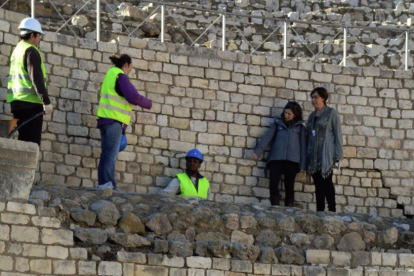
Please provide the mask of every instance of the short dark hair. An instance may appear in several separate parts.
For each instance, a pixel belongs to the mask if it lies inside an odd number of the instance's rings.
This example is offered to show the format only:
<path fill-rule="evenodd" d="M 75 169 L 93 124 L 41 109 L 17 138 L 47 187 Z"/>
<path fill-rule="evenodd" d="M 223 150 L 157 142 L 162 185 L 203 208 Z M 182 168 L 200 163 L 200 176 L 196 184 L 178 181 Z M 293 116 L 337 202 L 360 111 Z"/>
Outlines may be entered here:
<path fill-rule="evenodd" d="M 123 54 L 119 56 L 114 54 L 115 55 L 110 56 L 109 58 L 113 64 L 117 67 L 121 69 L 124 65 L 124 64 L 128 64 L 128 65 L 132 63 L 132 60 L 130 56 L 126 54 Z"/>
<path fill-rule="evenodd" d="M 41 34 L 38 32 L 33 32 L 35 31 L 24 34 L 21 34 L 20 37 L 22 40 L 29 40 L 31 36 L 31 34 L 35 34 L 34 35 L 36 38 L 38 34 Z"/>
<path fill-rule="evenodd" d="M 295 101 L 291 101 L 287 103 L 283 110 L 281 117 L 284 118 L 284 113 L 286 109 L 290 109 L 294 115 L 295 117 L 294 119 L 298 121 L 303 119 L 301 106 L 296 102 Z"/>
<path fill-rule="evenodd" d="M 324 87 L 318 87 L 313 89 L 310 95 L 311 95 L 311 98 L 313 94 L 316 93 L 323 99 L 325 104 L 329 97 L 329 95 L 327 91 Z"/>

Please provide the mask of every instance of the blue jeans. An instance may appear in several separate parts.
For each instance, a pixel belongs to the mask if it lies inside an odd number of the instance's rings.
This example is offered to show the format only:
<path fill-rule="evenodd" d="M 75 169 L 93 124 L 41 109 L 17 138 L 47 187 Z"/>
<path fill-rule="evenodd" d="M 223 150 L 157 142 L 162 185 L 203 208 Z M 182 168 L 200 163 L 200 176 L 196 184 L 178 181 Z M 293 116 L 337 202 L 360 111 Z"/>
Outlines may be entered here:
<path fill-rule="evenodd" d="M 121 123 L 117 122 L 112 123 L 107 125 L 100 126 L 101 138 L 101 153 L 98 170 L 98 185 L 106 184 L 108 182 L 112 182 L 113 188 L 117 188 L 115 181 L 115 165 L 118 156 L 120 144 L 122 133 L 122 127 Z"/>

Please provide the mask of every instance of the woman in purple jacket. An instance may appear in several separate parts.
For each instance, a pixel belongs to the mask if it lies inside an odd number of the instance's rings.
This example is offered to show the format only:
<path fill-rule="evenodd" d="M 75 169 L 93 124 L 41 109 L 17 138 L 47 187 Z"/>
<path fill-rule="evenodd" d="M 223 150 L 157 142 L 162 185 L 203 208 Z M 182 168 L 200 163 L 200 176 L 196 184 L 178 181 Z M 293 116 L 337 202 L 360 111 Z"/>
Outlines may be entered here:
<path fill-rule="evenodd" d="M 97 116 L 97 126 L 100 130 L 101 134 L 101 153 L 98 171 L 98 190 L 109 189 L 117 190 L 117 186 L 115 182 L 115 166 L 120 148 L 121 138 L 130 122 L 132 110 L 132 105 L 136 105 L 150 110 L 152 106 L 152 101 L 139 94 L 133 85 L 129 81 L 128 75 L 132 70 L 132 61 L 130 56 L 123 54 L 119 56 L 112 55 L 110 58 L 115 67 L 110 68 L 107 73 L 102 84 Z"/>

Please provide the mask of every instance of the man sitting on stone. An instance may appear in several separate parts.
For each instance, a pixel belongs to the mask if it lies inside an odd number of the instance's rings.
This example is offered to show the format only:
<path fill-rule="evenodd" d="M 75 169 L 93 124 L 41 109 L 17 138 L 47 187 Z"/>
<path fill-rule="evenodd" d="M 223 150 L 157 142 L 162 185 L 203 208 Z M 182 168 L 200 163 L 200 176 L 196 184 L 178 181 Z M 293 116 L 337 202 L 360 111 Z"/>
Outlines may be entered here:
<path fill-rule="evenodd" d="M 203 156 L 201 152 L 196 149 L 192 149 L 187 153 L 185 157 L 186 161 L 186 172 L 177 174 L 175 178 L 171 180 L 167 187 L 163 190 L 159 192 L 161 194 L 173 196 L 174 195 L 178 195 L 189 199 L 206 200 L 210 198 L 210 185 L 208 180 L 203 176 L 199 173 L 199 169 L 203 161 Z"/>

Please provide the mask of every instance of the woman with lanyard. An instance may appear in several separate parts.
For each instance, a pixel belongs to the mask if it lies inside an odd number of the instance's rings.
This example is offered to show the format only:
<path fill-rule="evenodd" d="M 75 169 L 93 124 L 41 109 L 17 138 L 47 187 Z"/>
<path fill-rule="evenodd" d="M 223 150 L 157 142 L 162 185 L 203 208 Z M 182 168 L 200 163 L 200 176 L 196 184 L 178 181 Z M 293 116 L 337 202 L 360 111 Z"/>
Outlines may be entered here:
<path fill-rule="evenodd" d="M 108 70 L 103 81 L 97 114 L 97 126 L 100 130 L 101 136 L 101 153 L 98 170 L 98 190 L 111 189 L 118 190 L 117 186 L 115 182 L 115 166 L 120 148 L 121 142 L 121 138 L 130 122 L 132 110 L 132 105 L 136 105 L 150 110 L 152 106 L 152 101 L 139 94 L 133 85 L 129 81 L 128 75 L 132 70 L 132 60 L 129 55 L 123 54 L 121 55 L 108 57 L 115 66 Z"/>
<path fill-rule="evenodd" d="M 343 147 L 340 119 L 337 111 L 333 108 L 327 106 L 326 103 L 329 95 L 326 89 L 322 87 L 317 87 L 311 93 L 312 104 L 316 110 L 310 114 L 307 124 L 308 135 L 307 152 L 307 161 L 308 173 L 312 176 L 315 186 L 316 201 L 317 207 L 317 211 L 325 211 L 325 197 L 328 203 L 328 209 L 332 212 L 336 212 L 335 190 L 333 183 L 333 168 L 335 162 L 341 162 L 343 158 L 343 154 L 342 145 Z"/>

